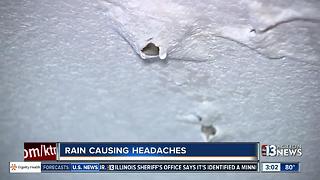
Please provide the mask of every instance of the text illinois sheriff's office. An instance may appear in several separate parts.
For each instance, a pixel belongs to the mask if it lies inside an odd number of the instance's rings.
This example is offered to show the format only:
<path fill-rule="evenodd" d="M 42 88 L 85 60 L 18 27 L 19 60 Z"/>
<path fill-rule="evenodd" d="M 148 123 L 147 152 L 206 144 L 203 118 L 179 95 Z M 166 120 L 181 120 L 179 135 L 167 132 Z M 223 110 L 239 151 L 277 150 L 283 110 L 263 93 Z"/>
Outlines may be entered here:
<path fill-rule="evenodd" d="M 64 151 L 66 155 L 67 154 L 88 154 L 86 153 L 93 154 L 106 154 L 104 155 L 111 154 L 186 154 L 187 152 L 187 148 L 185 147 L 130 147 L 132 148 L 126 147 L 88 147 L 90 148 L 84 147 L 65 147 Z"/>

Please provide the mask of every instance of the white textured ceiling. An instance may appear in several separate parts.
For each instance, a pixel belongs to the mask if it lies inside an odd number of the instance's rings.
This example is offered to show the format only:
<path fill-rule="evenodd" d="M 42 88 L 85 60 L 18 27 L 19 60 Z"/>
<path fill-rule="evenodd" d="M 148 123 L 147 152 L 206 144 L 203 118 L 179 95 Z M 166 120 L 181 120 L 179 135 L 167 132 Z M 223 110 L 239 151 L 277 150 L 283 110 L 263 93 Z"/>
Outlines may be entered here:
<path fill-rule="evenodd" d="M 266 4 L 255 1 L 157 1 L 111 1 L 107 4 L 88 0 L 1 0 L 0 6 L 0 154 L 2 158 L 0 172 L 5 179 L 43 179 L 44 175 L 13 176 L 8 174 L 8 161 L 22 161 L 23 142 L 28 141 L 203 141 L 199 124 L 187 122 L 185 117 L 199 113 L 218 129 L 213 141 L 254 141 L 277 144 L 303 144 L 304 156 L 295 160 L 302 161 L 303 172 L 297 175 L 278 175 L 282 179 L 316 179 L 319 175 L 318 169 L 319 163 L 318 148 L 320 141 L 319 137 L 320 97 L 319 23 L 315 21 L 296 21 L 282 24 L 265 33 L 251 33 L 252 28 L 258 31 L 291 18 L 319 19 L 320 2 L 316 1 L 270 1 Z M 146 174 L 137 176 L 131 175 L 108 175 L 115 179 L 159 179 L 166 178 L 175 179 L 211 178 L 226 179 L 275 179 L 269 174 L 220 174 Z M 168 54 L 166 60 L 152 59 L 143 61 L 137 54 L 150 38 Z M 80 175 L 60 175 L 45 175 L 45 179 L 83 179 L 89 176 Z M 107 177 L 107 175 L 91 175 L 91 179 L 99 179 Z M 271 59 L 267 57 L 283 57 L 282 59 Z"/>

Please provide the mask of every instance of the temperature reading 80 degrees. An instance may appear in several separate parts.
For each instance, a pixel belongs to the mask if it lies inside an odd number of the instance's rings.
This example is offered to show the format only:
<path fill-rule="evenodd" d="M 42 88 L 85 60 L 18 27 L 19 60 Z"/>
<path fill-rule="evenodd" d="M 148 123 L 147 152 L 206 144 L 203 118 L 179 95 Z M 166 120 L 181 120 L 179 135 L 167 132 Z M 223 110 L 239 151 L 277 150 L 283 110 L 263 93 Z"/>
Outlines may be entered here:
<path fill-rule="evenodd" d="M 291 170 L 295 169 L 295 164 L 288 164 L 290 165 L 285 165 L 285 170 L 288 171 L 293 171 Z"/>

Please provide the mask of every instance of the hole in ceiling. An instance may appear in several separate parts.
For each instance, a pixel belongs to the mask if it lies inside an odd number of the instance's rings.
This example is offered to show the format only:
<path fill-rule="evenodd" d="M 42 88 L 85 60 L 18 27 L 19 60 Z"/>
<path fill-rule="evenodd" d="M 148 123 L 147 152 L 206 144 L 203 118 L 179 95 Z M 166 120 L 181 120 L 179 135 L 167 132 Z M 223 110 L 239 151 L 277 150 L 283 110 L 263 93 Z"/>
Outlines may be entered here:
<path fill-rule="evenodd" d="M 159 54 L 159 47 L 157 46 L 153 43 L 149 43 L 140 51 L 143 53 L 148 56 L 158 56 Z"/>
<path fill-rule="evenodd" d="M 216 128 L 212 125 L 201 125 L 201 131 L 205 137 L 206 141 L 210 142 L 213 139 L 217 132 Z"/>

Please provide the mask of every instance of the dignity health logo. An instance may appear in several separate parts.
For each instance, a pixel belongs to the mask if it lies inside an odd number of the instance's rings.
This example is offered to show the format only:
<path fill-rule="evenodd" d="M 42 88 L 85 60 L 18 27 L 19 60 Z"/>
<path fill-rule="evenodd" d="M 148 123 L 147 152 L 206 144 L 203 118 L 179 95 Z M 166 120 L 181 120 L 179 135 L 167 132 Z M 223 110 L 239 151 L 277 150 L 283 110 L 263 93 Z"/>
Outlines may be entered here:
<path fill-rule="evenodd" d="M 17 166 L 14 162 L 11 166 L 10 164 L 10 171 L 16 171 L 17 170 Z"/>
<path fill-rule="evenodd" d="M 10 173 L 41 173 L 41 162 L 10 162 L 9 167 L 9 169 Z"/>

